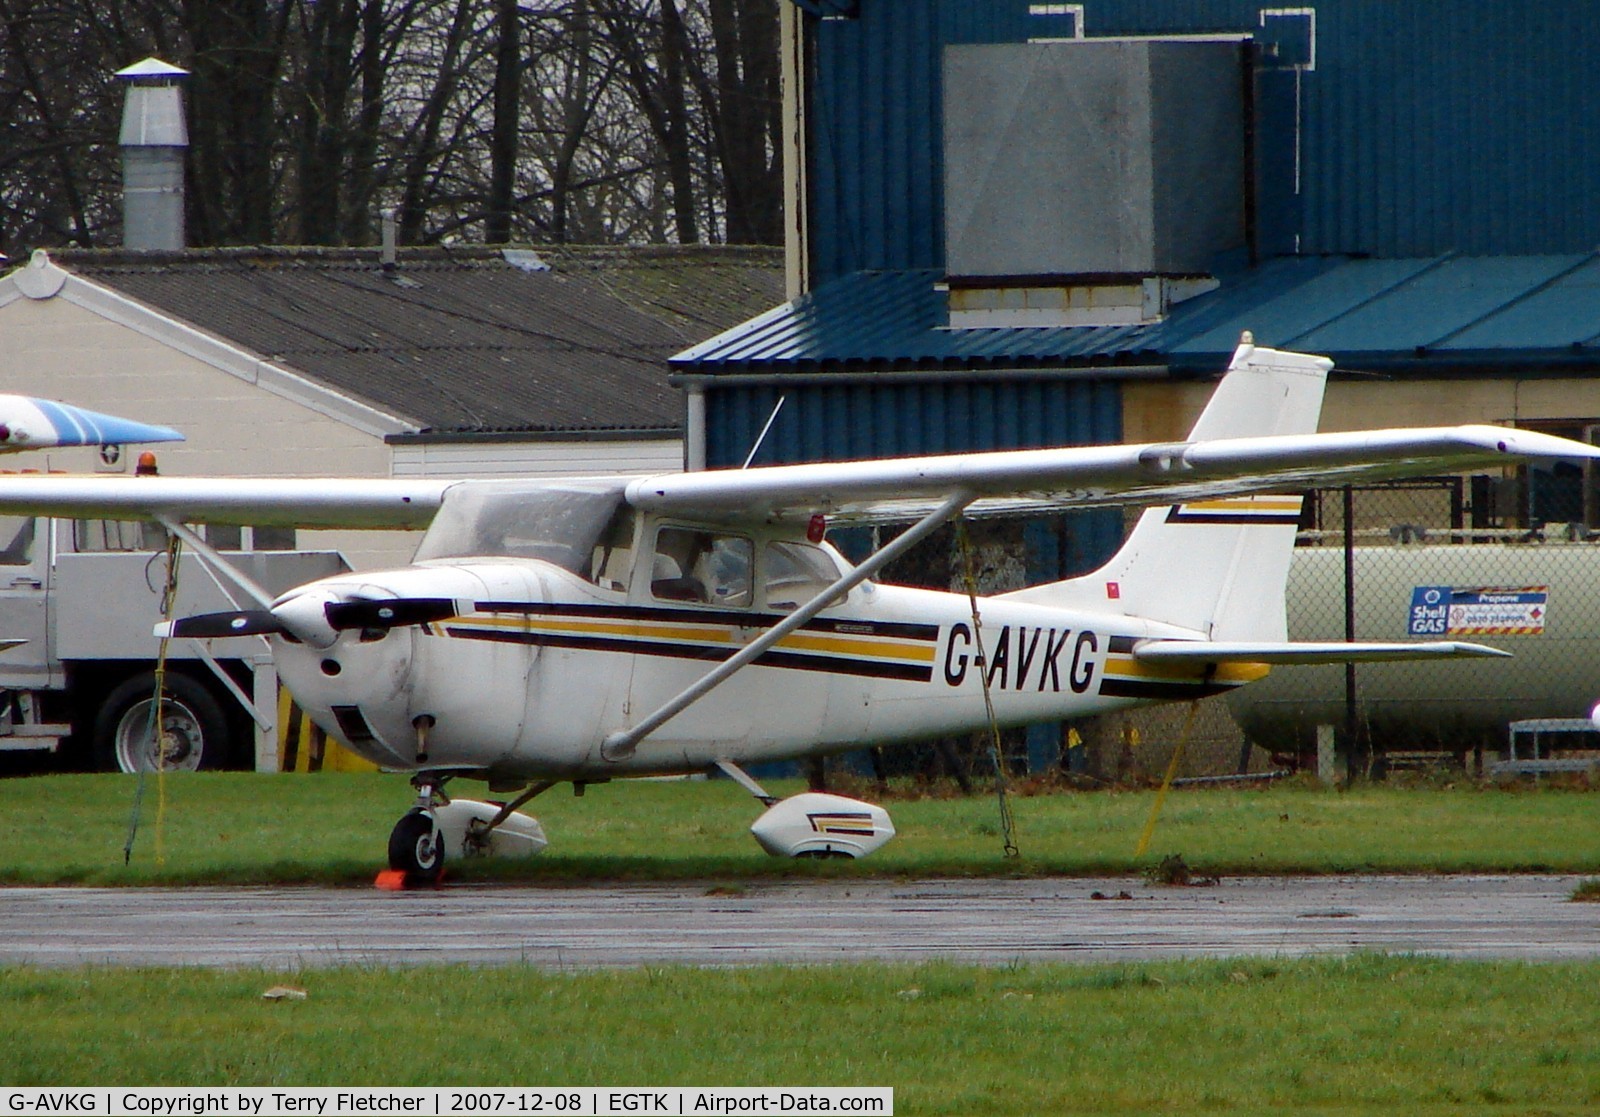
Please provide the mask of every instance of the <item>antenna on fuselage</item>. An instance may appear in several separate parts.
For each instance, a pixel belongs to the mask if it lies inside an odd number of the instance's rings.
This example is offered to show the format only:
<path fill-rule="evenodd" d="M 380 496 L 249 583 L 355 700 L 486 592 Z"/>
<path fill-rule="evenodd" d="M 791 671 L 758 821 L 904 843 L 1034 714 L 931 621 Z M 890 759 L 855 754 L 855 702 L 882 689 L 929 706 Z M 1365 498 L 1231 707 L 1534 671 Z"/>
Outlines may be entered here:
<path fill-rule="evenodd" d="M 750 451 L 740 469 L 747 469 L 760 449 L 787 398 L 785 394 L 779 398 Z"/>

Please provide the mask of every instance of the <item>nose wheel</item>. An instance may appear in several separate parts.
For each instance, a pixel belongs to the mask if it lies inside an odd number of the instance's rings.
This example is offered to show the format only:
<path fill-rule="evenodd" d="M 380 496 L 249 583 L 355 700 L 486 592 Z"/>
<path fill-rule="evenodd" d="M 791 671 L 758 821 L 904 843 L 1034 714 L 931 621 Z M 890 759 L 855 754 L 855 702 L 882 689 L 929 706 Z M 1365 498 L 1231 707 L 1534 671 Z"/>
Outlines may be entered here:
<path fill-rule="evenodd" d="M 412 779 L 417 791 L 417 804 L 399 820 L 391 833 L 388 846 L 388 861 L 391 869 L 403 873 L 408 886 L 436 884 L 442 876 L 445 862 L 445 843 L 434 808 L 437 803 L 449 803 L 442 791 L 442 779 L 418 777 Z"/>
<path fill-rule="evenodd" d="M 390 868 L 404 873 L 409 884 L 434 884 L 442 877 L 445 858 L 444 844 L 436 819 L 430 811 L 415 808 L 402 817 L 391 832 L 388 849 L 388 859 Z"/>

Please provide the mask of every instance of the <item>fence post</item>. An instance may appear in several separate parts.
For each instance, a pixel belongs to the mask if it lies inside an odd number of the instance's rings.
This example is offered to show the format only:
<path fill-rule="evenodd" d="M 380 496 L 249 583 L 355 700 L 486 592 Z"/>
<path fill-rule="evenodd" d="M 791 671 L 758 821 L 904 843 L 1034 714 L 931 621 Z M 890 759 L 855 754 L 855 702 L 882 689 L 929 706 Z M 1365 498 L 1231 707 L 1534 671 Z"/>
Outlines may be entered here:
<path fill-rule="evenodd" d="M 1345 664 L 1344 748 L 1347 780 L 1352 782 L 1371 770 L 1368 744 L 1362 731 L 1357 702 L 1356 664 L 1352 661 Z M 1345 640 L 1353 643 L 1356 637 L 1354 567 L 1354 502 L 1353 487 L 1346 485 L 1342 492 L 1343 519 Z"/>
<path fill-rule="evenodd" d="M 1335 745 L 1335 726 L 1325 724 L 1316 726 L 1317 777 L 1321 783 L 1330 786 L 1339 783 L 1337 757 Z"/>

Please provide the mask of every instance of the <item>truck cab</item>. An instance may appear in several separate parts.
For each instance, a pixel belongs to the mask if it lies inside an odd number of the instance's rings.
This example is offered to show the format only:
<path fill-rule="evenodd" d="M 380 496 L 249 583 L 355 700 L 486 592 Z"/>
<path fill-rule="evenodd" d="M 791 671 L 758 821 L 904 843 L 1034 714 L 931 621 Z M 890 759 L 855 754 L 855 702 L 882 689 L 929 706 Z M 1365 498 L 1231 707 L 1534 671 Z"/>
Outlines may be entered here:
<path fill-rule="evenodd" d="M 163 597 L 168 584 L 166 532 L 159 525 L 112 521 L 0 516 L 0 753 L 24 754 L 21 765 L 131 771 L 153 766 L 158 753 L 167 769 L 276 766 L 277 678 L 265 640 L 240 636 L 203 645 L 177 639 L 167 647 L 158 733 L 152 733 L 160 643 L 151 630 L 163 617 Z M 293 550 L 293 532 L 244 528 L 212 528 L 206 541 L 256 582 L 273 593 L 350 569 L 338 552 Z M 185 552 L 179 559 L 173 612 L 178 616 L 237 608 L 237 590 L 218 580 L 194 555 Z"/>

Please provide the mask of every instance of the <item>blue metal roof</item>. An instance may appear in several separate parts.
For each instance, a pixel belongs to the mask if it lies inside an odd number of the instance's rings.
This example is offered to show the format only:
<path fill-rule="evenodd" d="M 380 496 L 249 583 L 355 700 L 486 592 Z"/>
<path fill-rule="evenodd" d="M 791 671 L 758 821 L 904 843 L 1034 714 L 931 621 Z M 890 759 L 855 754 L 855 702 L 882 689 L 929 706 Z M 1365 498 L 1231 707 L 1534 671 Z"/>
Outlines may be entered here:
<path fill-rule="evenodd" d="M 1486 364 L 1600 364 L 1600 253 L 1561 255 L 1384 259 L 1285 256 L 1232 278 L 1218 290 L 1178 304 L 1164 321 L 1142 326 L 951 329 L 939 270 L 863 271 L 838 277 L 806 295 L 672 358 L 674 371 L 688 373 L 1047 369 L 1159 363 L 1180 371 L 1221 369 L 1243 330 L 1252 330 L 1258 343 L 1322 353 L 1348 364 L 1456 367 Z"/>

